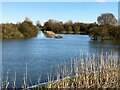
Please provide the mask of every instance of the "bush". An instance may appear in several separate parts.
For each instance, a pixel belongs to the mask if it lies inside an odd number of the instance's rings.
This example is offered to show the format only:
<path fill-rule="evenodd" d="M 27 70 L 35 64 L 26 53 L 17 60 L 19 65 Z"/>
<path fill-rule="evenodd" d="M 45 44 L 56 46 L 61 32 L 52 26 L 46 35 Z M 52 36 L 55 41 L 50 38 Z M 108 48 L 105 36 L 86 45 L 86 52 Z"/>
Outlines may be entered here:
<path fill-rule="evenodd" d="M 38 31 L 37 27 L 32 24 L 31 22 L 25 21 L 23 22 L 19 25 L 18 26 L 19 31 L 27 38 L 28 37 L 32 37 L 37 36 L 38 32 Z"/>
<path fill-rule="evenodd" d="M 10 23 L 12 24 L 2 24 L 2 33 L 1 37 L 5 39 L 14 38 L 24 38 L 24 37 L 20 31 L 18 29 L 17 25 Z"/>
<path fill-rule="evenodd" d="M 12 39 L 23 38 L 27 38 L 37 36 L 38 32 L 38 28 L 32 24 L 32 22 L 25 21 L 23 22 L 18 24 L 14 24 L 10 23 L 2 24 L 0 26 L 2 26 L 2 32 L 1 30 L 2 34 L 0 34 L 0 38 L 1 37 L 4 39 Z"/>

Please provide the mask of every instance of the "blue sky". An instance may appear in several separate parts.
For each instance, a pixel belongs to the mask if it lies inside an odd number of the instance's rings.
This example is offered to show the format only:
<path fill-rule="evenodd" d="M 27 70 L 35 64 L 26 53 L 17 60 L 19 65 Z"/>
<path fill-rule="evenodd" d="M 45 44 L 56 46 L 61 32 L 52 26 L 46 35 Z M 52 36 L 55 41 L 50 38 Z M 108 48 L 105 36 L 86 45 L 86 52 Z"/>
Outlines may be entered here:
<path fill-rule="evenodd" d="M 106 2 L 102 3 L 98 2 L 3 2 L 2 5 L 2 21 L 3 23 L 10 22 L 14 23 L 18 22 L 22 22 L 25 18 L 25 17 L 29 17 L 33 22 L 35 25 L 35 22 L 39 20 L 42 24 L 47 21 L 47 20 L 52 19 L 65 22 L 65 21 L 72 20 L 74 22 L 84 22 L 88 23 L 92 22 L 96 22 L 98 16 L 103 13 L 113 13 L 116 17 L 117 19 L 118 15 L 118 3 L 116 2 Z"/>
<path fill-rule="evenodd" d="M 118 2 L 120 0 L 2 0 L 2 2 Z"/>

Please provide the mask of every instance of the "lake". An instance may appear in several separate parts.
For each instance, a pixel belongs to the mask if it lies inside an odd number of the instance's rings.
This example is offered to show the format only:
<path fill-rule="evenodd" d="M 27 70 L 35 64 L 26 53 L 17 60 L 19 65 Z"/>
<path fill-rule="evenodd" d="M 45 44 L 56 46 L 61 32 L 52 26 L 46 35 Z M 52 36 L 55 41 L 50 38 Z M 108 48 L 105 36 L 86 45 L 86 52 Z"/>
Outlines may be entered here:
<path fill-rule="evenodd" d="M 7 76 L 9 77 L 8 79 L 11 84 L 15 76 L 15 72 L 16 74 L 16 81 L 17 87 L 21 87 L 23 84 L 24 75 L 26 71 L 26 66 L 29 79 L 29 85 L 32 85 L 37 84 L 38 80 L 38 79 L 41 75 L 41 81 L 39 82 L 46 82 L 47 80 L 47 73 L 48 73 L 53 70 L 59 65 L 63 65 L 66 62 L 70 63 L 69 62 L 76 57 L 79 57 L 81 53 L 84 53 L 85 55 L 88 53 L 95 53 L 96 55 L 101 53 L 101 51 L 106 52 L 106 51 L 110 52 L 111 49 L 113 51 L 118 53 L 120 57 L 120 43 L 118 43 L 110 41 L 91 41 L 88 35 L 82 35 L 62 34 L 60 35 L 64 37 L 61 39 L 50 39 L 42 38 L 42 40 L 39 36 L 34 38 L 29 39 L 15 40 L 3 40 L 2 43 L 2 56 L 3 74 L 3 81 L 6 80 Z M 12 85 L 8 86 L 11 87 L 11 86 Z"/>

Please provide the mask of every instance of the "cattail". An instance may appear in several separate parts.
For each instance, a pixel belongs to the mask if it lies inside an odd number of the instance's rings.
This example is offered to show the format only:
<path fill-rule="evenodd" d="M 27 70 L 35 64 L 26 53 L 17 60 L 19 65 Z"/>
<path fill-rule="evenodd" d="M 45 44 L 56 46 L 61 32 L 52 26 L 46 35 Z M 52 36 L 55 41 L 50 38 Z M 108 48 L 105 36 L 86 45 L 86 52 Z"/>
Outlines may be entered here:
<path fill-rule="evenodd" d="M 26 89 L 26 84 L 25 77 L 25 73 L 23 76 L 23 87 L 22 88 Z"/>
<path fill-rule="evenodd" d="M 9 72 L 7 70 L 7 74 L 5 84 L 5 90 L 7 90 L 9 85 L 9 80 L 8 82 L 9 77 L 7 76 L 9 76 Z"/>
<path fill-rule="evenodd" d="M 70 70 L 70 75 L 72 78 L 73 71 L 73 67 L 72 63 L 73 63 L 71 58 Z"/>
<path fill-rule="evenodd" d="M 78 82 L 78 64 L 76 60 L 75 69 L 75 82 L 77 82 Z M 76 87 L 77 87 L 77 83 L 76 83 Z"/>
<path fill-rule="evenodd" d="M 61 81 L 60 80 L 60 69 L 58 64 L 57 73 L 57 82 Z M 59 84 L 58 83 L 57 88 L 59 88 Z"/>
<path fill-rule="evenodd" d="M 60 69 L 58 64 L 57 73 L 57 81 L 60 81 Z"/>
<path fill-rule="evenodd" d="M 5 90 L 7 90 L 9 85 L 9 82 L 7 82 L 5 88 Z"/>
<path fill-rule="evenodd" d="M 51 88 L 50 77 L 49 73 L 47 73 L 47 77 L 49 86 L 48 88 Z"/>
<path fill-rule="evenodd" d="M 15 74 L 13 81 L 13 90 L 15 90 L 16 86 L 16 71 Z"/>
<path fill-rule="evenodd" d="M 30 76 L 28 72 L 28 78 L 30 82 L 30 83 L 33 87 L 33 84 Z M 38 85 L 39 85 L 39 84 L 38 83 Z"/>
<path fill-rule="evenodd" d="M 65 75 L 64 71 L 64 67 L 62 67 L 62 78 L 63 80 Z M 62 83 L 62 88 L 66 87 L 64 85 L 64 79 Z"/>
<path fill-rule="evenodd" d="M 40 84 L 41 76 L 42 75 L 40 75 L 37 82 L 38 85 Z M 40 90 L 40 87 L 38 86 L 38 90 Z"/>
<path fill-rule="evenodd" d="M 89 67 L 88 66 L 89 62 L 88 64 L 89 60 L 88 57 L 89 57 L 87 53 L 86 61 L 85 65 L 86 63 L 85 70 L 86 74 L 85 72 L 86 76 L 86 85 L 88 89 L 89 87 L 89 78 L 88 76 L 89 72 L 89 68 L 88 70 Z"/>

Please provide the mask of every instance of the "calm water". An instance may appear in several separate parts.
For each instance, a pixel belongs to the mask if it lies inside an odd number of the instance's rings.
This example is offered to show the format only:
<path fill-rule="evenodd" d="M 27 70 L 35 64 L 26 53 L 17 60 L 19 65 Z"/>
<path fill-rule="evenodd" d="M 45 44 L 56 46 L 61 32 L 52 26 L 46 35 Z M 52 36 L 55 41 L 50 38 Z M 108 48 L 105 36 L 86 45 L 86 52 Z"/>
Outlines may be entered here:
<path fill-rule="evenodd" d="M 120 54 L 120 44 L 112 42 L 113 41 L 103 41 L 105 42 L 97 41 L 91 41 L 89 37 L 86 35 L 61 35 L 64 37 L 61 39 L 40 39 L 40 37 L 39 36 L 35 38 L 22 40 L 3 40 L 2 46 L 3 51 L 2 55 L 3 71 L 3 77 L 5 81 L 7 74 L 8 71 L 9 81 L 12 82 L 12 80 L 10 79 L 14 78 L 15 73 L 16 71 L 17 79 L 17 85 L 18 87 L 22 85 L 23 85 L 23 79 L 25 72 L 26 64 L 27 62 L 28 75 L 32 82 L 32 84 L 36 84 L 40 75 L 41 75 L 41 82 L 43 82 L 47 81 L 47 73 L 52 70 L 59 65 L 65 64 L 63 63 L 65 62 L 69 62 L 76 57 L 79 57 L 81 52 L 85 53 L 90 52 L 98 53 L 99 54 L 103 49 L 104 53 L 106 51 L 114 50 L 112 51 L 119 52 Z"/>

